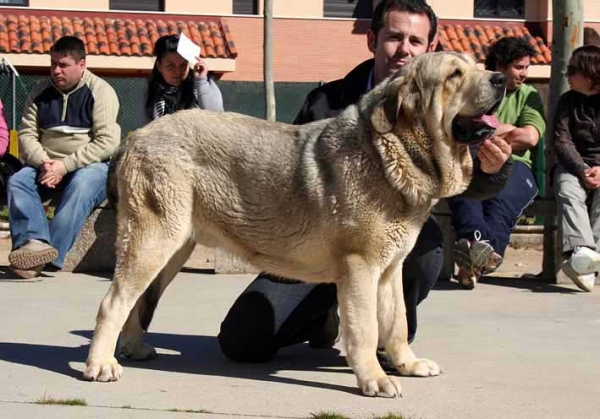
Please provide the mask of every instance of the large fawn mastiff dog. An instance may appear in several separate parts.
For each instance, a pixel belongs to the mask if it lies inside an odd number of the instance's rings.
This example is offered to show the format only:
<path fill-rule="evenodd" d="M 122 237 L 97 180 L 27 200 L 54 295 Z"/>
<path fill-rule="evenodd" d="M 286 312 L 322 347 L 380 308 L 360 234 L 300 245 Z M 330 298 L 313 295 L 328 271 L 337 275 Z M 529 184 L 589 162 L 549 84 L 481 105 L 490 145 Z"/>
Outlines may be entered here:
<path fill-rule="evenodd" d="M 432 376 L 441 372 L 435 361 L 416 357 L 408 344 L 401 268 L 436 200 L 462 193 L 472 178 L 472 162 L 467 143 L 490 138 L 498 122 L 492 115 L 505 94 L 504 78 L 500 74 L 480 70 L 470 57 L 453 53 L 429 53 L 414 59 L 398 73 L 379 84 L 356 104 L 345 109 L 338 117 L 299 126 L 270 122 L 238 114 L 188 110 L 165 116 L 134 132 L 122 147 L 116 169 L 119 201 L 117 210 L 118 218 L 117 259 L 114 280 L 101 304 L 84 375 L 88 380 L 109 381 L 119 380 L 123 371 L 115 357 L 115 346 L 120 332 L 120 355 L 136 359 L 154 358 L 157 352 L 142 341 L 160 296 L 190 255 L 196 243 L 222 245 L 264 271 L 309 282 L 336 282 L 347 360 L 364 395 L 393 397 L 401 395 L 400 379 L 385 374 L 376 359 L 376 348 L 385 348 L 401 375 Z"/>

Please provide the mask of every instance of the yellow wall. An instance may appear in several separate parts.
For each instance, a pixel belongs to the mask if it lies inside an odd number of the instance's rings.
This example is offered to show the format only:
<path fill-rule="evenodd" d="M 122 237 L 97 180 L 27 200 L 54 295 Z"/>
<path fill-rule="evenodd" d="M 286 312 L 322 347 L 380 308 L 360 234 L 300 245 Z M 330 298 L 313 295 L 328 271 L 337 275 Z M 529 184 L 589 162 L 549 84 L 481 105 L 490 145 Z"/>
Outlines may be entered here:
<path fill-rule="evenodd" d="M 232 0 L 196 0 L 192 1 L 188 0 L 165 0 L 165 12 L 170 13 L 195 14 L 203 15 L 204 14 L 214 14 L 218 15 L 222 14 L 227 15 L 232 14 Z"/>
<path fill-rule="evenodd" d="M 431 6 L 438 18 L 449 19 L 471 19 L 474 15 L 474 0 L 455 0 L 451 1 L 447 0 L 428 0 L 427 2 Z"/>
<path fill-rule="evenodd" d="M 29 8 L 37 8 L 62 10 L 109 10 L 109 0 L 84 0 L 77 2 L 73 2 L 73 0 L 29 0 Z"/>
<path fill-rule="evenodd" d="M 292 1 L 288 0 L 273 0 L 273 15 L 279 17 L 304 17 L 317 18 L 323 16 L 323 0 L 296 0 Z M 261 8 L 264 1 L 261 1 Z M 259 11 L 262 13 L 262 7 Z"/>
<path fill-rule="evenodd" d="M 590 21 L 592 20 L 597 22 L 600 21 L 600 0 L 586 0 L 584 6 L 584 16 L 586 20 Z"/>

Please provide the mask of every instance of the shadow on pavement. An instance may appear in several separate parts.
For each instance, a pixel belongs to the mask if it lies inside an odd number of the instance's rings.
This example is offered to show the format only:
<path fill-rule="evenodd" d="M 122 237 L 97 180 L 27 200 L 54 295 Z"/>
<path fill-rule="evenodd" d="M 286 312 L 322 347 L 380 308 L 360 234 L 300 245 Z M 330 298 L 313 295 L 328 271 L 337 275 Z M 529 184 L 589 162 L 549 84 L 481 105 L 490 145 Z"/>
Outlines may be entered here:
<path fill-rule="evenodd" d="M 569 294 L 579 293 L 581 291 L 558 284 L 553 283 L 554 279 L 541 278 L 535 275 L 528 274 L 520 277 L 483 276 L 478 282 L 483 284 L 529 290 L 535 293 L 546 293 Z M 469 291 L 462 288 L 460 284 L 455 280 L 439 280 L 434 287 L 435 290 L 441 290 L 445 291 L 452 290 Z M 477 287 L 473 290 L 476 291 Z"/>
<path fill-rule="evenodd" d="M 125 377 L 129 368 L 139 368 L 152 370 L 248 379 L 284 383 L 336 390 L 358 395 L 358 388 L 278 376 L 278 371 L 297 371 L 326 373 L 331 372 L 353 373 L 336 348 L 322 349 L 312 349 L 305 343 L 282 349 L 273 360 L 265 363 L 236 363 L 226 358 L 221 352 L 217 338 L 213 336 L 196 336 L 158 333 L 148 333 L 144 341 L 157 348 L 159 355 L 156 359 L 147 361 L 132 361 L 123 359 L 119 361 L 124 368 Z M 87 357 L 89 345 L 82 345 L 76 348 L 33 344 L 0 342 L 0 360 L 34 367 L 65 375 L 83 381 L 82 372 L 70 366 L 69 362 L 84 362 Z M 70 332 L 76 335 L 91 339 L 93 331 L 79 330 Z M 178 353 L 160 353 L 162 349 Z"/>

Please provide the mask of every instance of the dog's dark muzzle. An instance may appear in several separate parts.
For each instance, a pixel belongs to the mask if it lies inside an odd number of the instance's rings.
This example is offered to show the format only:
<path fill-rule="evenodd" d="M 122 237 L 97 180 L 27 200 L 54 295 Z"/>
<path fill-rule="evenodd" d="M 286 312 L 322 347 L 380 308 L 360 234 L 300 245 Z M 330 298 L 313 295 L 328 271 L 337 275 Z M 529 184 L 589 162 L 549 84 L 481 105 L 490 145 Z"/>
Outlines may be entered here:
<path fill-rule="evenodd" d="M 499 123 L 495 115 L 486 115 L 488 114 L 475 117 L 467 117 L 457 116 L 453 122 L 453 135 L 457 141 L 468 144 L 480 142 L 492 137 L 499 124 Z"/>

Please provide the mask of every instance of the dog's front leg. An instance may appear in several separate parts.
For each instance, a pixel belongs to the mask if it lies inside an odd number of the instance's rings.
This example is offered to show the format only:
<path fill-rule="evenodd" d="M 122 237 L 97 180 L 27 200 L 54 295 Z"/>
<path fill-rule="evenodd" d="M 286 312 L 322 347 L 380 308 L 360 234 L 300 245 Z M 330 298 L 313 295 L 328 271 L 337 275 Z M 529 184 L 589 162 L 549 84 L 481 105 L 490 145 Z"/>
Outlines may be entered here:
<path fill-rule="evenodd" d="M 348 363 L 353 370 L 357 378 L 358 384 L 363 394 L 368 396 L 397 397 L 402 395 L 401 385 L 398 378 L 386 375 L 377 360 L 376 353 L 378 337 L 377 314 L 377 285 L 380 274 L 379 267 L 374 264 L 370 264 L 364 257 L 357 255 L 350 255 L 345 258 L 344 263 L 343 276 L 337 286 L 340 311 Z"/>
<path fill-rule="evenodd" d="M 105 381 L 116 381 L 120 379 L 123 369 L 116 359 L 114 353 L 118 336 L 120 331 L 136 301 L 136 298 L 127 298 L 122 291 L 123 284 L 113 281 L 109 289 L 107 294 L 102 301 L 96 319 L 96 325 L 84 372 L 84 378 L 90 380 Z"/>
<path fill-rule="evenodd" d="M 435 376 L 440 374 L 440 369 L 436 362 L 423 358 L 417 358 L 408 344 L 408 330 L 406 314 L 406 308 L 403 291 L 402 260 L 387 268 L 382 277 L 378 287 L 378 312 L 380 347 L 383 346 L 401 375 L 412 376 Z"/>

